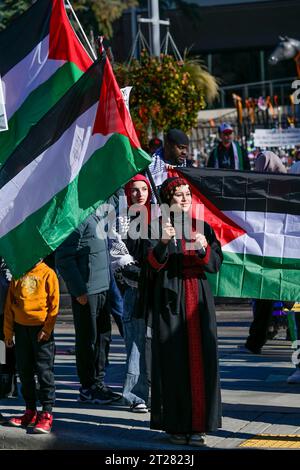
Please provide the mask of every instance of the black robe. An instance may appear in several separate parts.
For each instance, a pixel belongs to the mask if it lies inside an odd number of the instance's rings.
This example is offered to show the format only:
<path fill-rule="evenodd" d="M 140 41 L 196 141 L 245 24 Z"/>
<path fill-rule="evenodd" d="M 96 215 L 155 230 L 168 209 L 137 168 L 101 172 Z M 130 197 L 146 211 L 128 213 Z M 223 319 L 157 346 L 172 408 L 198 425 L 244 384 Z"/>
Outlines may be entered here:
<path fill-rule="evenodd" d="M 147 322 L 152 328 L 152 375 L 151 428 L 164 430 L 169 433 L 186 433 L 214 431 L 221 426 L 221 402 L 217 342 L 216 322 L 214 300 L 204 272 L 215 273 L 220 269 L 223 258 L 220 244 L 210 226 L 204 222 L 204 234 L 209 244 L 205 256 L 199 252 L 186 252 L 184 241 L 177 240 L 176 245 L 173 240 L 166 245 L 159 241 L 153 241 L 148 256 L 148 275 Z"/>

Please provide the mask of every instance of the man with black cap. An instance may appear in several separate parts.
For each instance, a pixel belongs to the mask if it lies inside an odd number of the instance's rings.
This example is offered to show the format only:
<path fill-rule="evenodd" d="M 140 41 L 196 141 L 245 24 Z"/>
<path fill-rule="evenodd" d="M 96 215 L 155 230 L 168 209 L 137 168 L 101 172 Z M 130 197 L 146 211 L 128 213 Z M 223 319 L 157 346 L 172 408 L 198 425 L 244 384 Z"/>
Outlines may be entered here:
<path fill-rule="evenodd" d="M 155 184 L 158 189 L 161 185 L 168 177 L 168 169 L 175 167 L 186 167 L 192 166 L 192 162 L 187 159 L 188 154 L 189 138 L 184 132 L 178 129 L 171 129 L 165 134 L 164 145 L 155 152 L 152 157 L 152 163 L 148 166 Z"/>
<path fill-rule="evenodd" d="M 226 169 L 245 170 L 250 170 L 250 164 L 247 152 L 241 147 L 239 143 L 233 140 L 233 129 L 229 123 L 223 122 L 219 127 L 219 133 L 221 141 L 219 143 L 212 151 L 210 155 L 208 160 L 207 167 L 214 168 Z"/>

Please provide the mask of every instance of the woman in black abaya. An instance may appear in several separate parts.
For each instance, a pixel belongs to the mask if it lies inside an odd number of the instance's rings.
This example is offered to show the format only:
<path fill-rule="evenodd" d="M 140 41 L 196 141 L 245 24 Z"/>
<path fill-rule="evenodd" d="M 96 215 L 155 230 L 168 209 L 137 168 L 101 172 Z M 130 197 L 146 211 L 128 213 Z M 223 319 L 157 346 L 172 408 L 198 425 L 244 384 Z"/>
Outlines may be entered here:
<path fill-rule="evenodd" d="M 152 381 L 151 428 L 163 430 L 170 434 L 170 441 L 177 444 L 205 445 L 205 432 L 214 431 L 221 426 L 221 404 L 214 300 L 205 273 L 216 273 L 220 268 L 223 259 L 220 244 L 210 226 L 204 222 L 200 231 L 196 229 L 196 221 L 190 217 L 192 200 L 190 188 L 185 180 L 177 177 L 166 180 L 161 188 L 162 202 L 167 203 L 175 213 L 173 223 L 160 221 L 160 229 L 161 235 L 158 240 L 152 240 L 147 260 L 150 266 L 152 280 L 151 299 L 148 305 L 148 313 L 152 329 Z M 190 228 L 194 230 L 192 236 L 186 236 L 186 222 L 190 222 Z M 178 235 L 181 230 L 183 236 Z"/>

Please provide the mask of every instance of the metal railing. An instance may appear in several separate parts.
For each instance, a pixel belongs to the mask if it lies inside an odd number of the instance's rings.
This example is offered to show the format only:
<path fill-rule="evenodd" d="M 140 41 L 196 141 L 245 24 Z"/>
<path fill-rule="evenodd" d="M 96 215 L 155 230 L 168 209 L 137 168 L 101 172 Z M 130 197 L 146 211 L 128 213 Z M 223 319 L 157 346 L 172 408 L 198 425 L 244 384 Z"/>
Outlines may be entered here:
<path fill-rule="evenodd" d="M 264 97 L 269 96 L 273 97 L 277 95 L 281 106 L 290 104 L 289 97 L 294 91 L 291 86 L 292 82 L 298 78 L 295 77 L 288 77 L 284 78 L 257 82 L 255 82 L 220 87 L 220 96 L 219 107 L 224 108 L 233 106 L 233 101 L 232 94 L 234 93 L 240 96 L 244 100 L 250 98 L 257 98 L 260 96 Z"/>

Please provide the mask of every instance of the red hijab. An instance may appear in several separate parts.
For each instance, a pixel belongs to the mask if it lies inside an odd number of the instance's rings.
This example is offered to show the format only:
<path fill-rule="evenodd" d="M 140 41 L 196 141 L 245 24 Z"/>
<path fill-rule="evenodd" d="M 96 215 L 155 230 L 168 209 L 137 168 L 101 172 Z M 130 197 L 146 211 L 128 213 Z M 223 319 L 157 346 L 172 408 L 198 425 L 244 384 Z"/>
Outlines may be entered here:
<path fill-rule="evenodd" d="M 150 184 L 148 180 L 144 175 L 138 174 L 137 173 L 125 186 L 125 193 L 127 200 L 128 207 L 129 207 L 133 204 L 131 198 L 131 191 L 133 183 L 137 181 L 142 181 L 146 183 L 148 188 L 148 197 L 145 206 L 147 208 L 148 216 L 148 222 L 150 219 L 150 209 L 151 193 L 151 189 Z"/>

